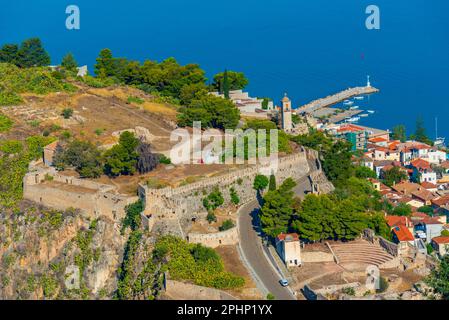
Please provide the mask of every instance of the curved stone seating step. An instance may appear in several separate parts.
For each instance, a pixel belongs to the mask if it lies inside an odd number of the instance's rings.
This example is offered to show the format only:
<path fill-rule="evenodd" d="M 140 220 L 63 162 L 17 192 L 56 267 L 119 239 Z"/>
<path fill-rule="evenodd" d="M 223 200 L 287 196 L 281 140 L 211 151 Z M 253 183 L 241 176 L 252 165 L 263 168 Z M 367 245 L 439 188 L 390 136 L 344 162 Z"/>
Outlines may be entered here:
<path fill-rule="evenodd" d="M 352 242 L 338 243 L 330 245 L 335 255 L 338 259 L 340 265 L 345 266 L 352 269 L 356 268 L 356 269 L 365 267 L 371 265 L 379 266 L 386 263 L 394 258 L 394 257 L 389 254 L 381 247 L 364 240 L 356 240 Z"/>

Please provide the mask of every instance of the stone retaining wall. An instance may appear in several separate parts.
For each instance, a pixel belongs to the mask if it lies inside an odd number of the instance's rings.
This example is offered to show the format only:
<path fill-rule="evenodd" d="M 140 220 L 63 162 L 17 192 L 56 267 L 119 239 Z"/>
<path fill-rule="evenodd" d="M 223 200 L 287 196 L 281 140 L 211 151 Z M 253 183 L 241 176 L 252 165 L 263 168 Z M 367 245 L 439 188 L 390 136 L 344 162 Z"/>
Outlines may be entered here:
<path fill-rule="evenodd" d="M 208 234 L 188 233 L 187 240 L 191 243 L 199 243 L 212 248 L 215 248 L 221 245 L 236 245 L 239 241 L 238 227 L 234 227 L 230 229 L 225 231 L 214 233 Z"/>

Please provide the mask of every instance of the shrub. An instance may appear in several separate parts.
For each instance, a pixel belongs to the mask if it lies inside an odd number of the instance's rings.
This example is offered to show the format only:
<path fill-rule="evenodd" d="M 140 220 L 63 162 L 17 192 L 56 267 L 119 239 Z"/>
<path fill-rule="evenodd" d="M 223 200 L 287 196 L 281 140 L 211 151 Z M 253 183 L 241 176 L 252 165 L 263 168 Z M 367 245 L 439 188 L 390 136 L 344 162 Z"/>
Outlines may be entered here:
<path fill-rule="evenodd" d="M 217 219 L 214 213 L 210 212 L 209 212 L 206 218 L 207 220 L 210 224 L 217 221 Z"/>
<path fill-rule="evenodd" d="M 276 299 L 274 295 L 272 293 L 268 293 L 266 297 L 267 300 L 275 300 Z"/>
<path fill-rule="evenodd" d="M 5 115 L 1 113 L 0 114 L 0 132 L 5 132 L 9 131 L 13 124 L 13 121 Z M 0 98 L 1 100 L 1 96 Z"/>
<path fill-rule="evenodd" d="M 138 104 L 142 104 L 146 101 L 144 99 L 134 96 L 129 96 L 127 100 L 127 103 L 131 104 L 132 103 Z"/>
<path fill-rule="evenodd" d="M 1 151 L 7 154 L 17 154 L 22 152 L 23 150 L 23 144 L 21 141 L 15 140 L 7 140 L 0 143 L 0 151 Z"/>
<path fill-rule="evenodd" d="M 218 188 L 215 188 L 207 197 L 203 199 L 203 205 L 208 211 L 217 209 L 219 207 L 224 203 L 224 199 L 221 193 Z"/>
<path fill-rule="evenodd" d="M 229 289 L 242 287 L 245 283 L 244 279 L 234 274 L 224 270 L 224 265 L 220 257 L 213 249 L 205 247 L 199 244 L 188 244 L 185 240 L 171 236 L 167 236 L 159 239 L 156 245 L 152 256 L 154 257 L 156 252 L 160 260 L 164 256 L 167 260 L 166 264 L 172 280 L 182 280 L 191 281 L 197 285 L 209 287 L 213 287 L 219 289 Z"/>
<path fill-rule="evenodd" d="M 231 201 L 234 205 L 238 205 L 240 203 L 240 199 L 237 193 L 234 188 L 231 187 L 230 191 Z"/>
<path fill-rule="evenodd" d="M 168 165 L 171 164 L 171 159 L 162 154 L 160 155 L 159 156 L 159 163 Z"/>
<path fill-rule="evenodd" d="M 221 231 L 225 231 L 230 229 L 234 227 L 234 222 L 232 220 L 228 219 L 229 220 L 224 221 L 222 225 L 222 226 L 219 227 L 220 232 Z"/>
<path fill-rule="evenodd" d="M 62 112 L 62 117 L 63 115 L 64 119 L 70 119 L 72 117 L 73 113 L 73 109 L 69 108 L 64 108 Z"/>

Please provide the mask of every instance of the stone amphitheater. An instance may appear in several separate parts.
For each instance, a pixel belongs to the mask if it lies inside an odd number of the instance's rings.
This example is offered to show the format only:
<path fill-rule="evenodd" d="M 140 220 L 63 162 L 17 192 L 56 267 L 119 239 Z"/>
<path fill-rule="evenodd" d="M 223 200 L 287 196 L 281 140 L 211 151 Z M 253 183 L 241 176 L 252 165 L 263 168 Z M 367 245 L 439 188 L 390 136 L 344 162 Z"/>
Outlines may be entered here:
<path fill-rule="evenodd" d="M 398 263 L 397 258 L 385 251 L 381 246 L 374 244 L 362 239 L 350 242 L 342 243 L 328 244 L 334 256 L 337 263 L 344 268 L 349 270 L 358 269 L 365 269 L 368 265 L 373 265 L 381 269 L 397 267 Z"/>

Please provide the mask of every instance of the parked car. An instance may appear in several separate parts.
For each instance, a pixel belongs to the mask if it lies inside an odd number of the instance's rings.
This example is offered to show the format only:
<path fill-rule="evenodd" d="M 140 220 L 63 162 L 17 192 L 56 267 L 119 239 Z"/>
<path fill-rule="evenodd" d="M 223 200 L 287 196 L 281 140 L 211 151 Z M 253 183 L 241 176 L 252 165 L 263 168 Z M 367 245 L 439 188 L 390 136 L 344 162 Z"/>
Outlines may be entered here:
<path fill-rule="evenodd" d="M 282 279 L 279 281 L 282 286 L 285 287 L 289 285 L 289 284 L 288 280 L 284 279 Z"/>

